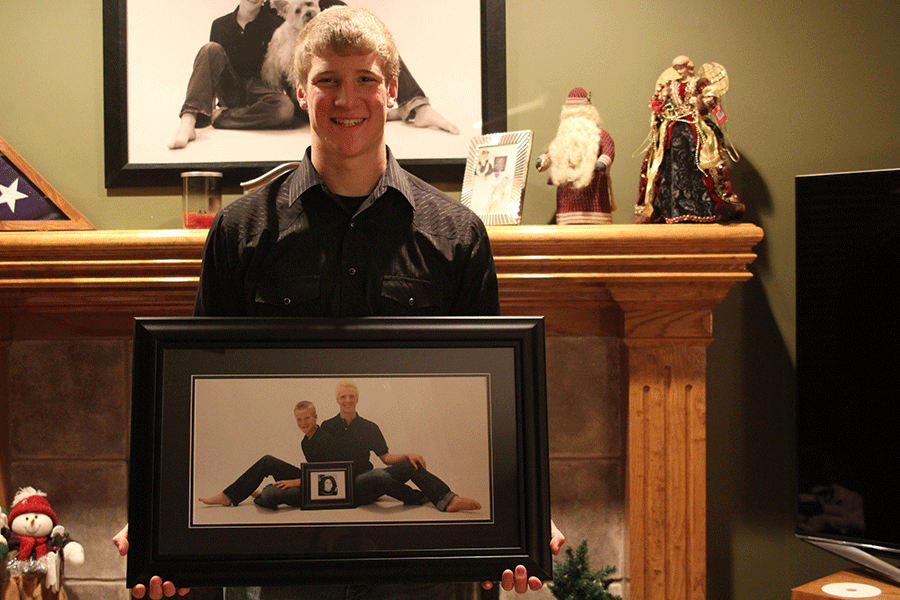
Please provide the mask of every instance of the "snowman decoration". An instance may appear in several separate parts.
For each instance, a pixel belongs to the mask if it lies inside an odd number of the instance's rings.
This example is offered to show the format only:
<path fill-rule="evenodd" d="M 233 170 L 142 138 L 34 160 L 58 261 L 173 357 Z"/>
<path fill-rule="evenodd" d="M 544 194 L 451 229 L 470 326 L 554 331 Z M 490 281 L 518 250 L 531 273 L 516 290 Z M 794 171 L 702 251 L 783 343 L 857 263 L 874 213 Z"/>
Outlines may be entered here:
<path fill-rule="evenodd" d="M 84 550 L 80 544 L 71 540 L 64 527 L 58 524 L 57 516 L 46 498 L 46 494 L 32 487 L 27 487 L 19 490 L 14 497 L 13 504 L 8 516 L 8 526 L 6 530 L 8 548 L 16 553 L 10 556 L 7 565 L 10 576 L 33 574 L 44 574 L 44 587 L 55 592 L 59 592 L 64 564 L 79 565 L 84 563 Z"/>
<path fill-rule="evenodd" d="M 9 549 L 8 542 L 5 536 L 3 535 L 6 529 L 8 523 L 7 512 L 0 506 L 0 561 L 5 561 Z M 3 572 L 1 567 L 0 570 L 0 579 L 2 579 Z"/>

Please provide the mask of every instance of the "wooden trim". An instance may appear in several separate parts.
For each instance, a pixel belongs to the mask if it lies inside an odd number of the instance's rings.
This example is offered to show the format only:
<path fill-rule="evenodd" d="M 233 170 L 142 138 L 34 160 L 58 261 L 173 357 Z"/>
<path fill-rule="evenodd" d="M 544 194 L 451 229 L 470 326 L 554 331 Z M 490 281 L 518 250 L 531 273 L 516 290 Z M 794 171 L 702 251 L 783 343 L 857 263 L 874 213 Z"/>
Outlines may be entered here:
<path fill-rule="evenodd" d="M 4 139 L 0 136 L 0 153 L 4 156 L 28 179 L 31 184 L 42 192 L 67 218 L 67 220 L 0 220 L 0 230 L 27 231 L 70 230 L 91 230 L 95 229 L 94 225 L 83 215 L 54 187 L 33 167 Z"/>
<path fill-rule="evenodd" d="M 734 284 L 752 276 L 745 267 L 756 258 L 751 249 L 762 237 L 762 231 L 751 224 L 729 226 L 651 225 L 489 227 L 500 284 L 502 305 L 509 314 L 538 309 L 562 332 L 573 328 L 572 320 L 596 333 L 609 326 L 609 318 L 601 315 L 625 307 L 628 313 L 641 314 L 654 307 L 692 309 L 714 307 Z M 0 236 L 0 301 L 16 310 L 82 312 L 86 310 L 157 313 L 182 310 L 192 305 L 199 271 L 201 251 L 207 233 L 203 230 L 138 231 L 8 232 Z M 637 338 L 645 327 L 633 319 L 627 324 Z"/>
<path fill-rule="evenodd" d="M 839 596 L 825 592 L 822 588 L 827 585 L 834 584 L 849 590 L 856 591 L 854 587 L 860 584 L 877 588 L 880 592 L 877 600 L 900 600 L 900 588 L 887 581 L 878 578 L 871 573 L 859 568 L 855 568 L 838 572 L 817 580 L 792 589 L 791 594 L 791 600 L 833 600 Z M 850 597 L 875 597 L 858 594 Z"/>

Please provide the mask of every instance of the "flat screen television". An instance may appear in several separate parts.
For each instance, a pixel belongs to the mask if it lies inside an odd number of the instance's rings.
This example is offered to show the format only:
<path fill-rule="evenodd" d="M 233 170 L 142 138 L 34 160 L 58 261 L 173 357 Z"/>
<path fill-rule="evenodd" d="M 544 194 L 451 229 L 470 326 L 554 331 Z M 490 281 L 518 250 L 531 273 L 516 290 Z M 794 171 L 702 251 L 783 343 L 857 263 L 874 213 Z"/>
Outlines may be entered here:
<path fill-rule="evenodd" d="M 796 533 L 799 538 L 874 570 L 900 584 L 900 571 L 888 557 L 900 557 L 900 169 L 796 176 L 796 245 L 798 481 L 799 485 Z"/>

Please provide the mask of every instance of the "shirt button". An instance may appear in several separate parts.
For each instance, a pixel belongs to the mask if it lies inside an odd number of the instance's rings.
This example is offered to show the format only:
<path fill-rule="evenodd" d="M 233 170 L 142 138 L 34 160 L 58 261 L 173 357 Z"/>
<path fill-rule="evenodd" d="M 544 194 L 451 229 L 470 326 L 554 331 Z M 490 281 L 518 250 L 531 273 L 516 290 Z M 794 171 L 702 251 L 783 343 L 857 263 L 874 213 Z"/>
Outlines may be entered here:
<path fill-rule="evenodd" d="M 354 276 L 356 273 L 356 269 L 354 268 L 349 268 L 348 270 L 348 274 L 352 276 Z"/>
<path fill-rule="evenodd" d="M 286 306 L 290 305 L 291 304 L 291 300 L 289 297 L 285 297 L 283 300 L 283 304 Z"/>

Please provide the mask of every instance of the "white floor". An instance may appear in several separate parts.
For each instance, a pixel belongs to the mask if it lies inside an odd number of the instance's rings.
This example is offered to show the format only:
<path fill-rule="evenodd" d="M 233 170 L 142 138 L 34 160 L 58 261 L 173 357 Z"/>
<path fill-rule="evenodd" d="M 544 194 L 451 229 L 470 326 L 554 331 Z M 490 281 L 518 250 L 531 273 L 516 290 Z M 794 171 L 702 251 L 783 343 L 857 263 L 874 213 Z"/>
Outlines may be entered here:
<path fill-rule="evenodd" d="M 197 502 L 193 511 L 193 525 L 224 525 L 318 523 L 359 523 L 382 522 L 406 523 L 472 521 L 489 521 L 491 517 L 489 506 L 483 505 L 480 510 L 451 513 L 438 511 L 431 503 L 415 506 L 406 506 L 398 501 L 388 498 L 384 498 L 375 503 L 351 509 L 332 509 L 302 510 L 298 508 L 283 506 L 277 510 L 264 509 L 256 505 L 249 499 L 235 507 L 208 506 Z"/>
<path fill-rule="evenodd" d="M 225 130 L 208 127 L 197 130 L 197 138 L 183 149 L 171 150 L 167 147 L 177 128 L 178 118 L 164 121 L 165 125 L 143 129 L 133 134 L 129 141 L 129 162 L 140 164 L 191 164 L 233 162 L 284 162 L 300 160 L 309 144 L 310 134 L 308 126 L 295 129 L 262 131 L 254 130 Z M 437 129 L 422 129 L 397 121 L 386 123 L 386 140 L 397 158 L 425 158 L 434 159 L 453 158 L 466 159 L 470 137 L 481 133 L 472 129 L 453 135 Z"/>

